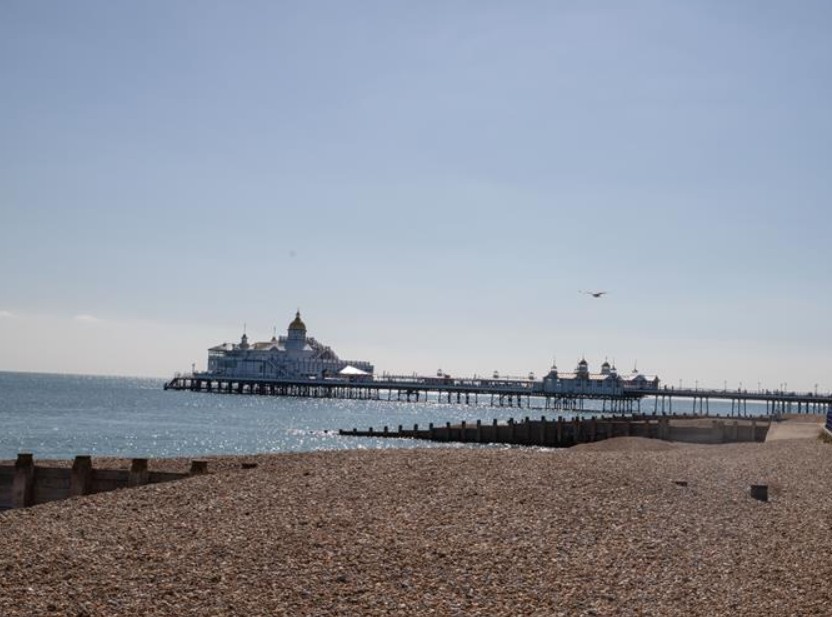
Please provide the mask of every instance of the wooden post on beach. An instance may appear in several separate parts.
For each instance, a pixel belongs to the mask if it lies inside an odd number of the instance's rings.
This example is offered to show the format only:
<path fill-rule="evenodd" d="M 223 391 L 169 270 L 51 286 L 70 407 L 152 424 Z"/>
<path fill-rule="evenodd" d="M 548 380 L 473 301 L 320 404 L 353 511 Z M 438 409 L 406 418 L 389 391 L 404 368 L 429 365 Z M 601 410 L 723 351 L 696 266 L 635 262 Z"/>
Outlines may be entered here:
<path fill-rule="evenodd" d="M 12 505 L 15 508 L 27 507 L 33 504 L 34 472 L 34 467 L 33 454 L 29 453 L 19 453 L 15 465 L 15 471 L 13 479 Z"/>
<path fill-rule="evenodd" d="M 713 420 L 712 425 L 712 441 L 715 443 L 724 443 L 725 439 L 724 432 L 724 423 L 721 421 Z"/>
<path fill-rule="evenodd" d="M 476 422 L 476 429 L 475 436 L 476 442 L 481 443 L 482 441 L 482 424 L 480 419 L 479 418 Z"/>
<path fill-rule="evenodd" d="M 91 458 L 89 455 L 80 455 L 75 457 L 71 471 L 70 480 L 70 496 L 78 496 L 90 494 L 92 485 L 92 474 L 93 472 Z"/>
<path fill-rule="evenodd" d="M 207 470 L 208 462 L 204 460 L 192 460 L 190 470 L 190 475 L 199 475 L 206 474 Z"/>
<path fill-rule="evenodd" d="M 750 496 L 759 501 L 763 501 L 764 502 L 768 501 L 768 485 L 750 485 Z"/>
<path fill-rule="evenodd" d="M 131 460 L 131 465 L 128 476 L 128 487 L 133 487 L 147 484 L 149 481 L 148 458 L 135 458 Z"/>
<path fill-rule="evenodd" d="M 563 425 L 564 421 L 562 416 L 558 416 L 557 422 L 556 433 L 556 445 L 561 446 L 563 442 Z"/>
<path fill-rule="evenodd" d="M 669 440 L 669 419 L 666 417 L 662 417 L 658 419 L 658 438 L 662 440 Z"/>
<path fill-rule="evenodd" d="M 546 417 L 541 415 L 541 420 L 539 438 L 539 444 L 545 446 L 546 444 Z"/>
<path fill-rule="evenodd" d="M 466 436 L 467 426 L 465 421 L 461 421 L 460 435 L 460 439 L 461 443 L 466 441 Z"/>

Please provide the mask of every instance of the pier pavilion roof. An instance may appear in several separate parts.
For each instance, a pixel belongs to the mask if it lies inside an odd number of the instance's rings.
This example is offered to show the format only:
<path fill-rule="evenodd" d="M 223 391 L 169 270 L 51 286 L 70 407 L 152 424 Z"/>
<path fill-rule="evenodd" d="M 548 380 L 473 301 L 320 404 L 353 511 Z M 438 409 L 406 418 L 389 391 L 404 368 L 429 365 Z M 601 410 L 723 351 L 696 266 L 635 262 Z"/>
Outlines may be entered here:
<path fill-rule="evenodd" d="M 288 328 L 290 330 L 301 330 L 305 331 L 306 327 L 300 316 L 299 309 L 296 313 L 295 319 L 291 322 Z"/>
<path fill-rule="evenodd" d="M 614 373 L 590 373 L 568 372 L 557 372 L 557 378 L 561 380 L 579 380 L 600 381 L 604 381 L 618 377 L 620 377 Z"/>
<path fill-rule="evenodd" d="M 231 343 L 223 343 L 212 347 L 207 351 L 216 351 L 214 352 L 223 351 L 230 351 L 234 349 L 235 345 Z"/>

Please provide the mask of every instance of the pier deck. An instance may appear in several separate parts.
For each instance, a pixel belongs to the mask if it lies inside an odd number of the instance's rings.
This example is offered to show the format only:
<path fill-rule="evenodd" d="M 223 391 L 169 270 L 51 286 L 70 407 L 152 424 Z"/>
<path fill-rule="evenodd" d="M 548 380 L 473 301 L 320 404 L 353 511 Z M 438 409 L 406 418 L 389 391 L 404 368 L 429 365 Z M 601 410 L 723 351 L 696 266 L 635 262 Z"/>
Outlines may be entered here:
<path fill-rule="evenodd" d="M 747 415 L 747 403 L 765 403 L 767 414 L 784 413 L 826 413 L 832 410 L 832 395 L 793 392 L 667 388 L 626 388 L 618 395 L 594 393 L 590 391 L 568 392 L 545 392 L 540 381 L 524 380 L 405 376 L 354 379 L 342 378 L 287 380 L 244 379 L 197 373 L 190 375 L 178 375 L 164 385 L 165 389 L 217 393 L 412 402 L 433 402 L 583 412 L 591 400 L 596 402 L 592 412 L 637 413 L 648 411 L 671 414 L 685 410 L 702 415 L 710 415 L 710 401 L 731 402 L 731 415 Z"/>

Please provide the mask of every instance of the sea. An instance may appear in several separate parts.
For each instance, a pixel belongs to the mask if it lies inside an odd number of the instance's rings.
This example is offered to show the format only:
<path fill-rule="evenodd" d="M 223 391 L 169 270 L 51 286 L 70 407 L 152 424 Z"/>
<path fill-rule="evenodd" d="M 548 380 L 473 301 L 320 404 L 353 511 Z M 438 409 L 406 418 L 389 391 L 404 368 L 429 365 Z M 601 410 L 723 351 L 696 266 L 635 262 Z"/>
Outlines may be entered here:
<path fill-rule="evenodd" d="M 15 458 L 19 452 L 32 452 L 36 459 L 70 459 L 80 454 L 120 457 L 180 457 L 227 454 L 245 454 L 369 448 L 403 448 L 448 446 L 419 440 L 339 436 L 338 429 L 380 430 L 386 425 L 392 430 L 405 426 L 481 421 L 485 423 L 545 415 L 571 417 L 568 412 L 548 410 L 439 403 L 321 399 L 164 391 L 165 379 L 100 376 L 0 372 L 0 460 Z M 765 408 L 748 406 L 749 415 L 763 415 Z M 711 402 L 711 414 L 730 410 Z M 461 443 L 456 447 L 483 447 Z"/>

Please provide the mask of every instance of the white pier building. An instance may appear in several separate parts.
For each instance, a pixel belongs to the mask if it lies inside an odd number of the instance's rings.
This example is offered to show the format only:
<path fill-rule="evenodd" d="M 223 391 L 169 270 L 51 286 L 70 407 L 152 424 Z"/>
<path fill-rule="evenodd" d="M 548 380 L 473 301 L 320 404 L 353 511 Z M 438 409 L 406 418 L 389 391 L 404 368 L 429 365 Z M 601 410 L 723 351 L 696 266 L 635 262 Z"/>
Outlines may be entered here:
<path fill-rule="evenodd" d="M 289 324 L 287 336 L 273 337 L 270 341 L 249 343 L 247 335 L 243 334 L 239 344 L 225 343 L 209 348 L 207 372 L 210 376 L 224 378 L 257 379 L 321 379 L 329 377 L 347 377 L 353 379 L 371 378 L 374 368 L 370 362 L 341 360 L 331 348 L 308 336 L 306 327 L 298 311 L 294 320 Z"/>
<path fill-rule="evenodd" d="M 596 396 L 601 397 L 620 396 L 629 388 L 652 389 L 658 390 L 659 378 L 655 376 L 646 376 L 635 370 L 629 375 L 620 375 L 615 368 L 606 361 L 602 364 L 600 373 L 591 373 L 586 360 L 582 358 L 574 372 L 559 373 L 557 367 L 553 365 L 550 371 L 543 379 L 543 392 L 547 394 Z"/>

